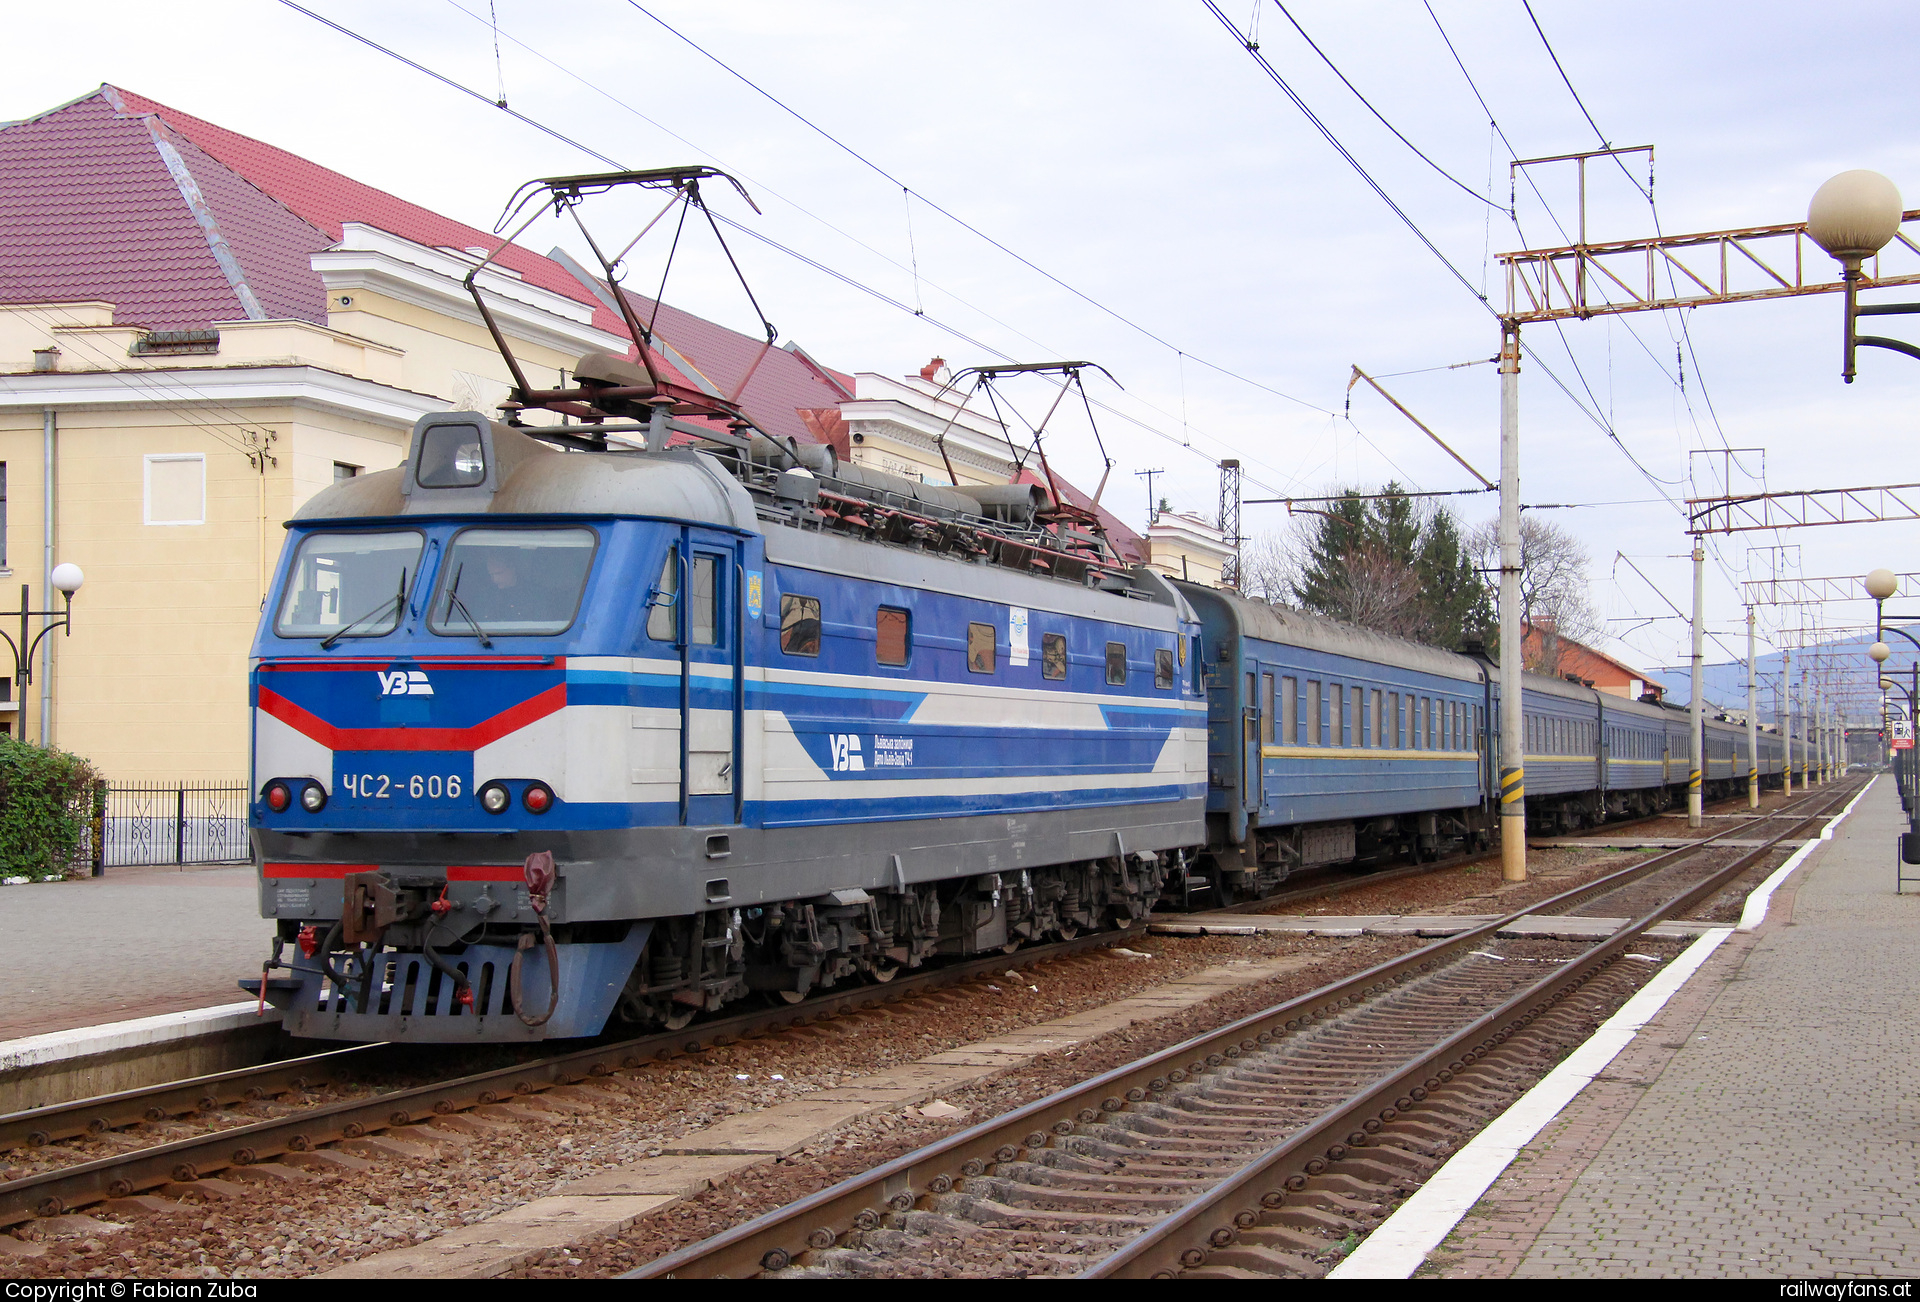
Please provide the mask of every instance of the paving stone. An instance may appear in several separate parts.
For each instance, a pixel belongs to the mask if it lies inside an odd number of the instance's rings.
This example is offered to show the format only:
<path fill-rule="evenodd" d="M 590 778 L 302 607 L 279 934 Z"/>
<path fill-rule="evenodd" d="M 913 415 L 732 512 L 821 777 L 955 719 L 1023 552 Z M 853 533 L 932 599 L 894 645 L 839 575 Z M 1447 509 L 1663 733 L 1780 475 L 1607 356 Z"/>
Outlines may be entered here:
<path fill-rule="evenodd" d="M 1766 925 L 1726 943 L 1598 1079 L 1537 1137 L 1479 1204 L 1495 1220 L 1464 1219 L 1433 1262 L 1459 1254 L 1446 1275 L 1565 1279 L 1590 1273 L 1611 1278 L 1912 1276 L 1920 1273 L 1920 1146 L 1912 1142 L 1920 1117 L 1914 1084 L 1920 1072 L 1920 895 L 1895 895 L 1891 846 L 1904 826 L 1892 782 L 1884 777 L 1776 896 Z M 1484 1237 L 1494 1222 L 1524 1226 L 1518 1240 Z"/>

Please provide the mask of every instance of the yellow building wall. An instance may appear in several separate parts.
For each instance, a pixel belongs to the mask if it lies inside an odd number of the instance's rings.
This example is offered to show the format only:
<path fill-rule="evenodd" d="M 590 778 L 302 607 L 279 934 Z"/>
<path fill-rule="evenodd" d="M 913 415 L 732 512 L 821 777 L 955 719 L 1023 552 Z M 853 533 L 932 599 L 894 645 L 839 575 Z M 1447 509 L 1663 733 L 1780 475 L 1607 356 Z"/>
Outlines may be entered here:
<path fill-rule="evenodd" d="M 56 560 L 79 564 L 87 580 L 74 602 L 72 632 L 54 634 L 53 743 L 90 759 L 107 777 L 123 780 L 237 780 L 245 777 L 247 753 L 247 659 L 268 581 L 296 506 L 332 482 L 335 460 L 375 470 L 397 465 L 405 454 L 406 432 L 286 407 L 249 407 L 243 427 L 227 413 L 65 411 L 58 418 Z M 0 453 L 8 468 L 7 575 L 0 578 L 0 603 L 14 608 L 20 581 L 31 583 L 35 605 L 43 609 L 42 431 L 15 416 L 0 431 Z M 204 524 L 146 524 L 146 456 L 197 452 L 204 457 Z M 39 738 L 40 683 L 24 689 L 19 735 Z M 265 475 L 256 470 L 241 442 L 249 429 L 273 433 Z"/>

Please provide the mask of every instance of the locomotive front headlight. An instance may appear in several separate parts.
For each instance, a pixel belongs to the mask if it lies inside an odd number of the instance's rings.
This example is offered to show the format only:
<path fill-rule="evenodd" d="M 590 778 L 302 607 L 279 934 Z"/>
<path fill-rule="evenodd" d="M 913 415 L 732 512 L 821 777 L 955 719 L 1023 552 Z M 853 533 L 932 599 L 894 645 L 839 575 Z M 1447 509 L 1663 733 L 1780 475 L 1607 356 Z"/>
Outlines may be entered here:
<path fill-rule="evenodd" d="M 317 782 L 309 782 L 303 789 L 300 796 L 300 802 L 305 812 L 318 814 L 326 806 L 328 797 L 324 788 Z"/>
<path fill-rule="evenodd" d="M 488 783 L 480 790 L 480 801 L 486 812 L 497 815 L 503 813 L 510 805 L 510 796 L 506 788 L 498 783 Z"/>
<path fill-rule="evenodd" d="M 291 806 L 291 791 L 284 782 L 276 780 L 267 784 L 262 793 L 265 803 L 272 812 L 283 813 Z"/>

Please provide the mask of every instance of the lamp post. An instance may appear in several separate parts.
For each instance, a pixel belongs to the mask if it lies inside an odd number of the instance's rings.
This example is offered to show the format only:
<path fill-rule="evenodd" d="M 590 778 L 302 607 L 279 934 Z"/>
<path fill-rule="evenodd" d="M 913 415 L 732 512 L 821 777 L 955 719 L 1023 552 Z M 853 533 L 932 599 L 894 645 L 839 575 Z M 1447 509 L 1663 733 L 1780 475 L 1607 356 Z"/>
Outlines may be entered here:
<path fill-rule="evenodd" d="M 1876 255 L 1897 234 L 1903 215 L 1902 199 L 1895 185 L 1883 175 L 1867 170 L 1850 170 L 1831 178 L 1815 192 L 1808 211 L 1807 235 L 1841 264 L 1844 287 L 1843 382 L 1851 383 L 1855 375 L 1855 346 L 1882 347 L 1920 359 L 1920 347 L 1886 337 L 1857 335 L 1856 322 L 1860 316 L 1920 314 L 1920 303 L 1860 305 L 1856 297 L 1863 279 L 1862 262 Z"/>
<path fill-rule="evenodd" d="M 1908 696 L 1910 721 L 1920 722 L 1920 715 L 1916 715 L 1916 706 L 1920 706 L 1920 641 L 1899 627 L 1888 629 L 1884 622 L 1884 602 L 1898 592 L 1898 578 L 1889 570 L 1881 568 L 1869 573 L 1863 580 L 1863 587 L 1876 603 L 1876 639 L 1867 652 L 1877 666 L 1884 666 L 1892 651 L 1883 639 L 1888 630 L 1913 643 L 1917 658 L 1912 667 L 1912 688 L 1899 687 Z M 1896 780 L 1910 819 L 1910 831 L 1901 838 L 1901 857 L 1905 863 L 1920 863 L 1920 801 L 1915 800 L 1915 753 L 1908 748 L 1902 761 L 1896 756 Z M 1899 686 L 1892 677 L 1882 676 L 1879 683 L 1883 692 Z"/>
<path fill-rule="evenodd" d="M 0 619 L 19 618 L 18 640 L 0 627 L 0 640 L 4 640 L 13 655 L 13 680 L 24 687 L 31 684 L 33 672 L 32 657 L 42 641 L 56 629 L 64 629 L 69 637 L 71 630 L 71 607 L 74 596 L 84 583 L 84 575 L 80 567 L 71 563 L 63 563 L 54 567 L 50 576 L 52 587 L 63 595 L 62 609 L 34 610 L 31 603 L 30 585 L 21 585 L 20 608 L 13 612 L 0 612 Z M 38 617 L 44 622 L 38 634 L 32 633 L 31 620 Z M 47 721 L 42 719 L 42 744 L 50 739 Z"/>

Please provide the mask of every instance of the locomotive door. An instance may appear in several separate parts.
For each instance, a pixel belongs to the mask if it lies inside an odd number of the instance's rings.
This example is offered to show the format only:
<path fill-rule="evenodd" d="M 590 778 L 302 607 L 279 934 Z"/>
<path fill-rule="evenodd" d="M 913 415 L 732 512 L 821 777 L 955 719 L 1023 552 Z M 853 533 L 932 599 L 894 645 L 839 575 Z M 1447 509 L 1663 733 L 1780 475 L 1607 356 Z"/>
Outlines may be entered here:
<path fill-rule="evenodd" d="M 724 536 L 689 528 L 684 545 L 685 617 L 681 624 L 682 688 L 682 823 L 690 825 L 730 824 L 738 821 L 738 742 L 741 734 L 743 641 L 738 543 Z"/>

